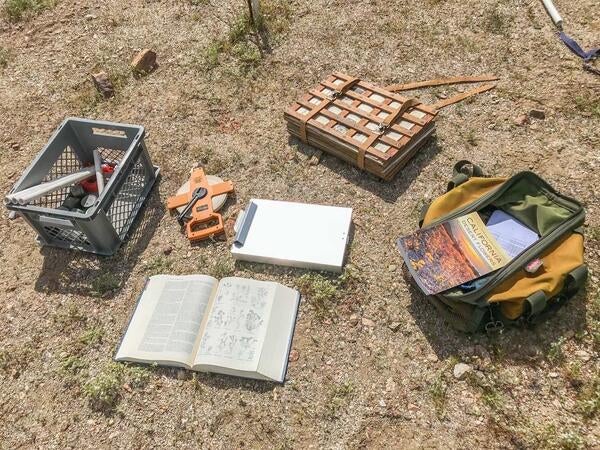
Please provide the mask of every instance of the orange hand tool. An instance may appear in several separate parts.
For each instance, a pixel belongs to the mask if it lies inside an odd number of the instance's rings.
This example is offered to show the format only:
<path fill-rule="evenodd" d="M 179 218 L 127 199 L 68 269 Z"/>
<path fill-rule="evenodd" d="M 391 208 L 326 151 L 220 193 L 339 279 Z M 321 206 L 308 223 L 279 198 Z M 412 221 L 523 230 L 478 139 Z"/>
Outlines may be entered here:
<path fill-rule="evenodd" d="M 170 197 L 167 202 L 167 207 L 171 210 L 182 207 L 185 208 L 179 213 L 177 218 L 180 224 L 186 228 L 186 235 L 190 241 L 195 241 L 205 239 L 211 236 L 222 233 L 224 230 L 223 220 L 221 215 L 213 210 L 213 197 L 234 191 L 233 183 L 229 181 L 220 182 L 215 184 L 209 184 L 208 180 L 202 168 L 194 168 L 190 176 L 188 192 Z"/>

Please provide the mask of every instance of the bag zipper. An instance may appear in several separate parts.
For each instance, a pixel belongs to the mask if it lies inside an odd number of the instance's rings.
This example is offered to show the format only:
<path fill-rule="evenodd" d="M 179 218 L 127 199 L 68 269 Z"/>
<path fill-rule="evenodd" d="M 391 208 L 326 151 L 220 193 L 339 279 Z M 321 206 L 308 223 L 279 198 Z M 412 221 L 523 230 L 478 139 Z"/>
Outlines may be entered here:
<path fill-rule="evenodd" d="M 517 181 L 527 175 L 534 175 L 542 184 L 556 195 L 574 203 L 579 206 L 579 210 L 569 219 L 555 229 L 549 234 L 539 240 L 515 258 L 507 265 L 496 272 L 485 285 L 480 288 L 460 296 L 445 297 L 442 293 L 437 295 L 449 299 L 458 300 L 473 304 L 479 304 L 484 302 L 473 300 L 480 299 L 496 287 L 498 281 L 506 276 L 511 275 L 532 259 L 542 251 L 555 243 L 565 233 L 573 230 L 582 224 L 585 216 L 585 212 L 579 203 L 573 199 L 559 194 L 543 180 L 531 172 L 521 172 L 505 182 L 498 188 L 481 197 L 477 200 L 429 224 L 424 228 L 428 228 L 438 224 L 464 215 L 471 212 L 479 210 L 481 206 L 486 206 L 491 203 L 502 194 Z"/>

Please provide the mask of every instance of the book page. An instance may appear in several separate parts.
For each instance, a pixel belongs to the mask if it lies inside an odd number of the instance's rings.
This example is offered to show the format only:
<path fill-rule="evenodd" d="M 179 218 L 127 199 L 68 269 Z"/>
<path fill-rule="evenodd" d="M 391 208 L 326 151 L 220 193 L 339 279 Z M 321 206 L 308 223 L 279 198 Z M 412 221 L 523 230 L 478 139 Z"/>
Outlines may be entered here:
<path fill-rule="evenodd" d="M 189 366 L 193 358 L 194 347 L 210 296 L 217 283 L 216 279 L 203 275 L 181 276 L 170 276 L 160 275 L 151 278 L 143 293 L 116 357 L 117 360 L 122 359 L 153 362 L 178 362 Z"/>
<path fill-rule="evenodd" d="M 285 377 L 290 349 L 293 337 L 300 298 L 299 292 L 295 290 L 282 285 L 277 284 L 276 293 L 271 312 L 271 318 L 262 350 L 258 372 L 273 381 L 283 382 Z"/>
<path fill-rule="evenodd" d="M 215 295 L 212 308 L 209 312 L 199 346 L 198 352 L 193 365 L 202 365 L 219 366 L 242 371 L 256 371 L 258 366 L 268 324 L 275 292 L 275 283 L 238 278 L 224 278 L 220 282 Z"/>

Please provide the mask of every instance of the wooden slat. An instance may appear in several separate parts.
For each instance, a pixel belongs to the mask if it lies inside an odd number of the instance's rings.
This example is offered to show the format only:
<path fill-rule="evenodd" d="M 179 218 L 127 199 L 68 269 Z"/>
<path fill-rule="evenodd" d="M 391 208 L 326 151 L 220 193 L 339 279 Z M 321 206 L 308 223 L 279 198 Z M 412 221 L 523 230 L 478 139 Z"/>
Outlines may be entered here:
<path fill-rule="evenodd" d="M 398 112 L 398 108 L 391 107 L 389 103 L 397 102 L 402 106 L 408 99 L 398 94 L 390 92 L 342 73 L 334 72 L 318 85 L 303 95 L 284 112 L 288 131 L 299 138 L 304 124 L 308 143 L 352 164 L 357 166 L 357 160 L 362 143 L 352 137 L 357 133 L 363 134 L 370 145 L 365 152 L 364 169 L 384 179 L 391 179 L 423 145 L 425 140 L 433 133 L 436 112 L 426 105 L 419 104 L 395 119 L 383 133 L 365 126 L 370 123 L 380 124 L 387 120 L 376 115 L 383 111 L 391 116 Z M 350 82 L 354 83 L 343 94 L 333 99 L 322 90 L 327 89 L 339 93 Z M 425 116 L 420 119 L 408 113 L 415 110 L 423 112 Z M 374 148 L 379 142 L 389 147 L 385 152 Z M 410 130 L 400 126 L 401 120 L 413 124 Z M 394 131 L 401 137 L 395 141 L 386 134 Z M 368 112 L 357 107 L 364 103 L 373 109 Z M 360 118 L 359 123 L 349 119 L 348 114 L 354 114 Z M 374 93 L 379 95 L 384 99 L 380 102 L 369 97 Z M 325 125 L 316 119 L 321 115 L 329 120 Z M 339 124 L 348 131 L 341 133 L 334 128 Z M 332 105 L 340 110 L 337 114 L 327 109 Z M 300 114 L 297 110 L 303 107 L 308 110 L 307 114 Z M 344 95 L 351 99 L 352 103 L 341 102 Z M 317 104 L 309 102 L 314 96 L 321 101 Z M 363 90 L 362 95 L 354 91 L 357 86 Z M 335 84 L 336 78 L 342 82 Z"/>

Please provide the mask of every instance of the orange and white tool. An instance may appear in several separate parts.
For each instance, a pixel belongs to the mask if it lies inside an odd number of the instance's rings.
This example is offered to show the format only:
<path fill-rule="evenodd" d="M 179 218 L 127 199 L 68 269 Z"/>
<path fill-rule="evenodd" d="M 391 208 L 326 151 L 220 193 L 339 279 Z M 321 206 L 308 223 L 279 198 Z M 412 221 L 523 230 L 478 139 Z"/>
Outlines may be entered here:
<path fill-rule="evenodd" d="M 180 188 L 176 195 L 168 199 L 167 206 L 170 210 L 177 210 L 178 214 L 177 218 L 180 224 L 185 227 L 187 237 L 192 242 L 208 238 L 223 232 L 224 228 L 222 216 L 217 211 L 225 204 L 227 193 L 234 191 L 233 183 L 229 181 L 224 181 L 215 176 L 206 176 L 202 168 L 196 168 L 192 170 L 190 179 Z"/>

